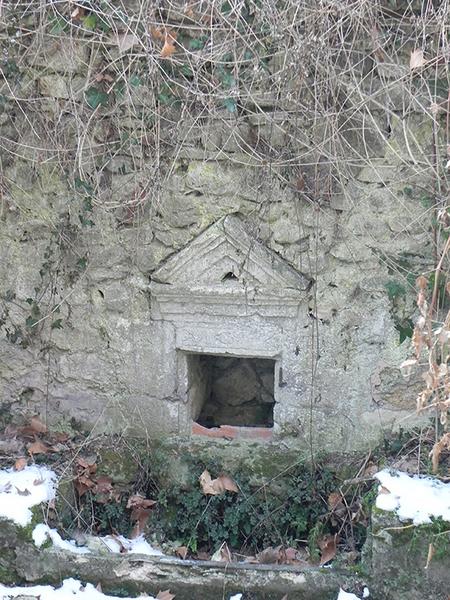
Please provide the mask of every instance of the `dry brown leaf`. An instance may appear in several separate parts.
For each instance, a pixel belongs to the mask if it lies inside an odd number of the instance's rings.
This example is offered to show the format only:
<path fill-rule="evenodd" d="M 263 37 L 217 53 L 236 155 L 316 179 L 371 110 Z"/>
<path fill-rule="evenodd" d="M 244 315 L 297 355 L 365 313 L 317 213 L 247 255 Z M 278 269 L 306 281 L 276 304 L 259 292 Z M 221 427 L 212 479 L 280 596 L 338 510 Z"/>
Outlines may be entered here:
<path fill-rule="evenodd" d="M 145 498 L 139 494 L 136 494 L 129 497 L 127 504 L 127 508 L 132 508 L 131 517 L 131 521 L 134 522 L 134 526 L 131 537 L 133 539 L 139 536 L 143 531 L 151 513 L 151 509 L 158 503 L 154 500 Z"/>
<path fill-rule="evenodd" d="M 423 50 L 419 49 L 415 49 L 411 54 L 410 61 L 410 67 L 412 70 L 415 69 L 422 67 L 425 63 L 424 54 L 423 55 Z"/>
<path fill-rule="evenodd" d="M 212 561 L 223 562 L 230 562 L 232 561 L 232 557 L 231 552 L 226 542 L 223 542 L 219 549 L 212 555 L 210 560 Z"/>
<path fill-rule="evenodd" d="M 98 592 L 102 593 L 102 587 L 100 581 L 96 586 L 96 588 L 95 588 Z"/>
<path fill-rule="evenodd" d="M 95 486 L 95 482 L 89 476 L 81 475 L 74 480 L 74 486 L 79 496 L 80 497 L 84 495 L 87 491 L 92 490 Z"/>
<path fill-rule="evenodd" d="M 158 600 L 173 600 L 174 597 L 175 599 L 175 595 L 170 593 L 170 590 L 167 590 L 158 592 L 156 598 Z"/>
<path fill-rule="evenodd" d="M 200 485 L 202 490 L 205 495 L 217 495 L 221 494 L 226 491 L 238 493 L 238 488 L 236 484 L 232 478 L 226 475 L 222 475 L 215 479 L 212 479 L 210 473 L 206 470 L 200 475 L 199 479 Z"/>
<path fill-rule="evenodd" d="M 439 441 L 435 443 L 430 453 L 430 457 L 432 458 L 432 469 L 435 474 L 438 470 L 440 457 L 441 453 L 445 450 L 450 450 L 450 433 L 445 433 Z"/>
<path fill-rule="evenodd" d="M 20 471 L 24 469 L 27 465 L 27 459 L 23 457 L 19 458 L 15 461 L 14 468 L 15 471 Z"/>
<path fill-rule="evenodd" d="M 328 498 L 328 506 L 331 511 L 333 511 L 342 504 L 342 497 L 341 493 L 337 492 L 331 492 Z"/>
<path fill-rule="evenodd" d="M 160 52 L 161 59 L 162 58 L 169 58 L 175 51 L 174 39 L 169 36 L 167 36 L 165 40 L 164 44 Z"/>
<path fill-rule="evenodd" d="M 39 433 L 46 433 L 47 431 L 47 427 L 39 418 L 35 416 L 34 418 L 33 416 L 30 422 L 30 426 L 33 430 L 34 432 Z"/>
<path fill-rule="evenodd" d="M 269 547 L 264 550 L 256 555 L 256 558 L 260 564 L 276 564 L 280 562 L 281 558 L 281 546 L 276 547 Z"/>
<path fill-rule="evenodd" d="M 45 444 L 45 443 L 40 440 L 37 440 L 33 443 L 28 445 L 27 449 L 29 454 L 32 456 L 35 454 L 45 454 L 51 451 L 51 448 Z"/>
<path fill-rule="evenodd" d="M 24 489 L 22 492 L 17 486 L 15 486 L 18 494 L 21 496 L 28 496 L 32 493 L 27 489 Z"/>
<path fill-rule="evenodd" d="M 175 549 L 176 554 L 181 558 L 184 560 L 187 557 L 188 553 L 188 548 L 185 546 L 179 546 L 179 547 Z"/>
<path fill-rule="evenodd" d="M 155 27 L 151 27 L 150 32 L 152 36 L 155 40 L 159 40 L 161 41 L 165 40 L 165 34 L 164 30 Z"/>
<path fill-rule="evenodd" d="M 76 7 L 70 15 L 72 19 L 76 20 L 80 20 L 85 16 L 85 12 L 86 12 L 84 8 L 80 6 L 76 6 Z"/>
<path fill-rule="evenodd" d="M 89 474 L 93 474 L 96 473 L 97 469 L 96 458 L 94 457 L 78 457 L 76 463 L 79 470 L 86 470 Z"/>
<path fill-rule="evenodd" d="M 336 533 L 335 535 L 327 535 L 322 538 L 318 541 L 318 545 L 321 551 L 320 566 L 326 563 L 335 558 L 337 550 L 337 542 L 338 538 Z"/>
<path fill-rule="evenodd" d="M 99 476 L 98 478 L 97 476 L 95 483 L 96 483 L 95 492 L 101 494 L 108 494 L 112 491 L 113 487 L 111 478 L 107 476 Z"/>
<path fill-rule="evenodd" d="M 111 75 L 107 74 L 100 73 L 94 76 L 95 81 L 99 83 L 103 81 L 107 81 L 105 82 L 110 83 L 114 82 L 114 78 Z"/>

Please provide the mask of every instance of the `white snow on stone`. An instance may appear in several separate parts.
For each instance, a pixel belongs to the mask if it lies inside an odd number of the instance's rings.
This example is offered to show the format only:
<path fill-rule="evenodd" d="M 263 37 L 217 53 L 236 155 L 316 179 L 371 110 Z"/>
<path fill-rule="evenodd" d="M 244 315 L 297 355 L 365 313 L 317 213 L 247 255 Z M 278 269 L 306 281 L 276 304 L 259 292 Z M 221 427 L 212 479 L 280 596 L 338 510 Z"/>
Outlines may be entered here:
<path fill-rule="evenodd" d="M 446 521 L 450 521 L 450 485 L 428 476 L 409 475 L 403 472 L 384 469 L 374 476 L 380 481 L 376 505 L 380 509 L 395 512 L 400 520 L 412 520 L 414 525 L 426 524 L 431 522 L 431 517 L 440 518 Z"/>
<path fill-rule="evenodd" d="M 52 541 L 53 545 L 64 550 L 79 554 L 86 554 L 90 552 L 88 548 L 77 546 L 75 541 L 71 540 L 63 540 L 57 530 L 51 528 L 47 525 L 42 523 L 37 525 L 32 532 L 32 537 L 34 542 L 37 547 L 41 547 L 49 538 Z"/>
<path fill-rule="evenodd" d="M 362 598 L 364 599 L 370 597 L 370 592 L 368 588 L 366 587 L 365 586 L 363 590 L 363 594 Z"/>
<path fill-rule="evenodd" d="M 337 600 L 361 600 L 355 594 L 346 592 L 344 590 L 340 589 L 339 592 L 339 596 L 338 594 Z"/>
<path fill-rule="evenodd" d="M 84 585 L 79 581 L 71 578 L 63 581 L 61 587 L 57 588 L 50 586 L 16 587 L 10 588 L 0 584 L 0 597 L 4 600 L 23 595 L 30 596 L 34 596 L 42 600 L 117 600 L 117 597 L 106 595 L 99 591 L 91 584 Z M 151 596 L 138 596 L 142 600 L 156 600 Z M 130 598 L 126 600 L 134 600 Z"/>
<path fill-rule="evenodd" d="M 0 584 L 0 598 L 4 600 L 11 599 L 21 596 L 34 596 L 40 600 L 118 600 L 117 597 L 104 594 L 96 589 L 93 585 L 88 583 L 84 586 L 81 582 L 72 578 L 63 581 L 61 587 L 57 588 L 50 586 L 12 587 L 8 587 Z M 142 595 L 137 597 L 141 600 L 156 600 L 151 596 Z M 230 597 L 230 600 L 241 600 L 243 594 L 238 594 Z M 121 600 L 136 600 L 133 598 L 125 598 Z"/>
<path fill-rule="evenodd" d="M 30 508 L 43 502 L 47 502 L 55 498 L 56 484 L 56 474 L 46 467 L 42 466 L 33 465 L 25 467 L 22 471 L 15 471 L 12 469 L 0 470 L 0 517 L 9 519 L 21 526 L 26 526 L 31 522 L 32 514 Z"/>
<path fill-rule="evenodd" d="M 126 537 L 119 535 L 117 536 L 105 536 L 100 538 L 113 553 L 118 553 L 123 552 L 123 547 L 129 554 L 143 554 L 153 556 L 165 556 L 161 551 L 154 548 L 145 540 L 143 535 L 133 539 L 124 538 Z"/>

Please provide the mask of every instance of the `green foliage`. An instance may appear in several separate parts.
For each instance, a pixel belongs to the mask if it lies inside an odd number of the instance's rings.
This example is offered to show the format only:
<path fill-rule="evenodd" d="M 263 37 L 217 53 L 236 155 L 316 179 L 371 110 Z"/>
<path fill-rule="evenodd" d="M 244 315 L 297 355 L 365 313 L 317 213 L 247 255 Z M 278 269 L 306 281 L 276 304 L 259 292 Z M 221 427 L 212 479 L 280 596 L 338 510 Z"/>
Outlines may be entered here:
<path fill-rule="evenodd" d="M 103 91 L 96 87 L 89 87 L 85 92 L 85 97 L 86 101 L 90 108 L 95 110 L 99 107 L 103 107 L 108 105 L 110 97 L 107 93 Z"/>
<path fill-rule="evenodd" d="M 388 294 L 390 301 L 394 301 L 398 298 L 406 294 L 406 290 L 404 286 L 400 282 L 396 281 L 390 281 L 385 284 L 386 290 Z"/>
<path fill-rule="evenodd" d="M 55 35 L 61 34 L 63 32 L 69 30 L 69 24 L 66 19 L 61 16 L 54 16 L 49 20 L 50 26 L 50 34 Z"/>
<path fill-rule="evenodd" d="M 92 31 L 96 29 L 98 18 L 97 20 L 97 16 L 95 13 L 91 13 L 82 19 L 83 27 L 87 29 Z"/>
<path fill-rule="evenodd" d="M 226 492 L 217 496 L 205 496 L 201 490 L 198 479 L 205 465 L 192 462 L 190 480 L 187 489 L 176 486 L 162 487 L 158 495 L 158 504 L 151 517 L 150 526 L 162 539 L 179 541 L 195 552 L 200 549 L 215 550 L 225 541 L 232 549 L 245 549 L 257 552 L 266 547 L 280 544 L 295 545 L 308 538 L 308 532 L 320 523 L 322 532 L 326 530 L 324 515 L 327 511 L 326 500 L 330 492 L 336 489 L 337 481 L 335 474 L 324 468 L 312 474 L 306 467 L 295 466 L 283 479 L 278 494 L 266 487 L 255 488 L 249 483 L 248 474 L 240 473 L 232 475 L 239 488 L 239 493 Z M 208 467 L 212 473 L 218 472 L 216 467 Z"/>

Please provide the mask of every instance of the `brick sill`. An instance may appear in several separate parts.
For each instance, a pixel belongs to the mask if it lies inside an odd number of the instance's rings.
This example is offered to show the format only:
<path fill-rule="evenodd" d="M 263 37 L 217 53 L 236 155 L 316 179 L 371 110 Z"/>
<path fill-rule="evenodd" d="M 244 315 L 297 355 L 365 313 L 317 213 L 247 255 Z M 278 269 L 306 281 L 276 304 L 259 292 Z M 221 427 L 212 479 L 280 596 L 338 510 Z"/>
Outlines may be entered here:
<path fill-rule="evenodd" d="M 192 428 L 192 435 L 197 435 L 210 438 L 241 439 L 246 439 L 267 440 L 272 438 L 273 432 L 273 428 L 263 427 L 244 427 L 225 425 L 214 428 L 207 428 L 193 421 Z"/>

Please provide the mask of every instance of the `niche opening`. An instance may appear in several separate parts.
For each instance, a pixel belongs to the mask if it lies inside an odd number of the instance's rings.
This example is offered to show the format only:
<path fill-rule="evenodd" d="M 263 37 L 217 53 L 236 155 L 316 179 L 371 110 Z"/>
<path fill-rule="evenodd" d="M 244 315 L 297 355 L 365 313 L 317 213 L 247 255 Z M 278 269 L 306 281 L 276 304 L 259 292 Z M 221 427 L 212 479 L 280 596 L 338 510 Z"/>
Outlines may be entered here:
<path fill-rule="evenodd" d="M 259 358 L 235 357 L 201 354 L 191 354 L 187 356 L 189 385 L 189 398 L 191 406 L 193 420 L 204 427 L 213 428 L 225 425 L 244 427 L 273 427 L 274 387 L 274 378 L 275 360 Z"/>

